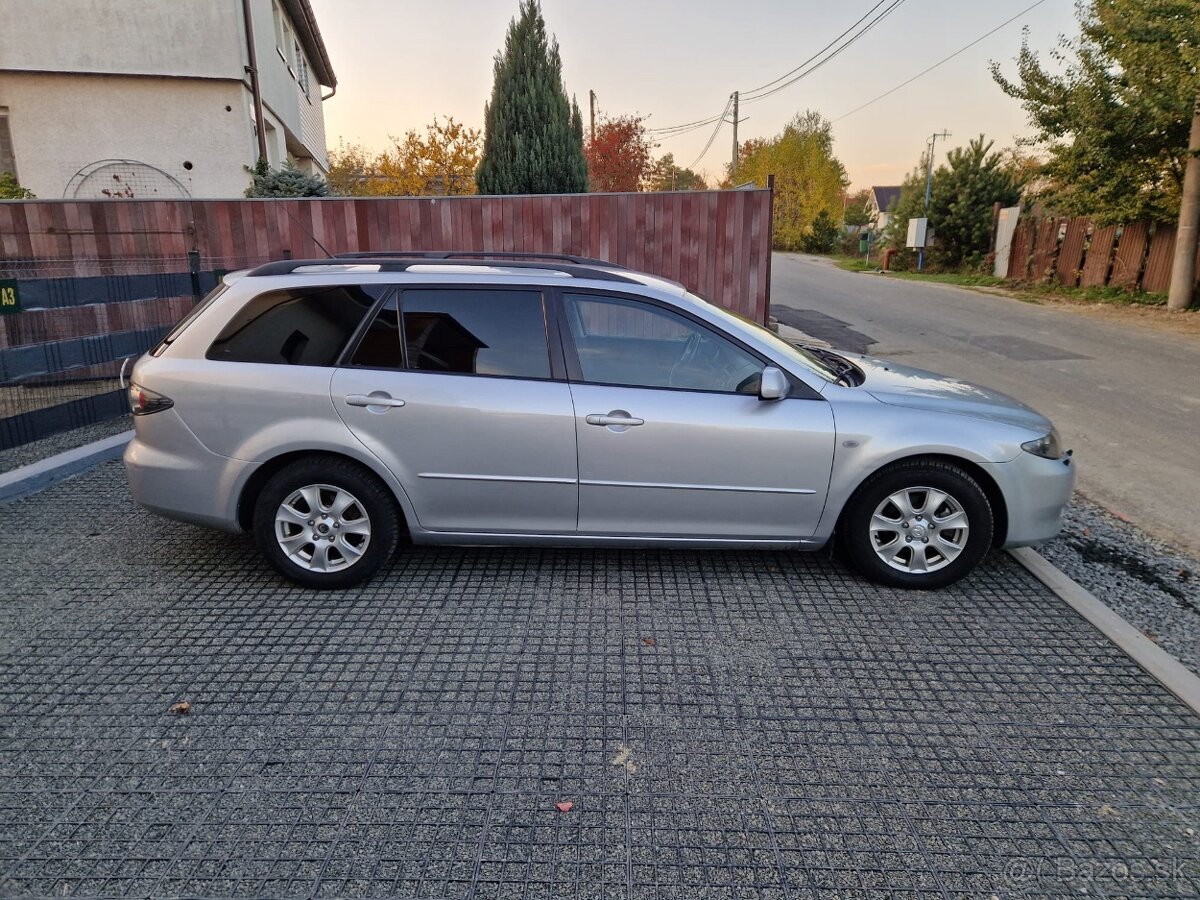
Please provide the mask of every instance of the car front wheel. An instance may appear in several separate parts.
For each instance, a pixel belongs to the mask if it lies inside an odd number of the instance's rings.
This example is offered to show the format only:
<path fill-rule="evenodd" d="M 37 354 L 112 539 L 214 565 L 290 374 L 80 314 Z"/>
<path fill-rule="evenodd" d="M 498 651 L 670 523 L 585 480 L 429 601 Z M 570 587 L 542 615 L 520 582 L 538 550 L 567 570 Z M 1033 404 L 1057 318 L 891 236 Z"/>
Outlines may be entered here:
<path fill-rule="evenodd" d="M 317 456 L 291 463 L 272 476 L 265 484 L 254 507 L 254 536 L 267 561 L 287 578 L 308 588 L 346 588 L 369 578 L 388 560 L 395 548 L 400 530 L 395 500 L 377 478 L 354 463 L 334 457 Z"/>
<path fill-rule="evenodd" d="M 859 572 L 877 582 L 896 587 L 930 589 L 948 586 L 968 574 L 985 556 L 992 543 L 993 513 L 985 493 L 974 478 L 960 467 L 938 460 L 914 460 L 883 469 L 862 485 L 849 502 L 843 524 L 843 542 L 850 561 Z"/>

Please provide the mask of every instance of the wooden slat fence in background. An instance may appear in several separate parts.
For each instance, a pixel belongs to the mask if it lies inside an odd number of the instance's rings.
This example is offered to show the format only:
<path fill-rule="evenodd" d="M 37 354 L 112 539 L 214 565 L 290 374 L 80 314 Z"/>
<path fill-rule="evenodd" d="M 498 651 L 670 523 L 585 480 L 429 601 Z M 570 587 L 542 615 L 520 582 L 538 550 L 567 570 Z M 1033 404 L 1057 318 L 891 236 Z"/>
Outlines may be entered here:
<path fill-rule="evenodd" d="M 1111 265 L 1113 249 L 1116 247 L 1117 225 L 1095 226 L 1087 251 L 1080 281 L 1081 287 L 1099 287 L 1107 284 Z"/>
<path fill-rule="evenodd" d="M 1096 225 L 1087 218 L 1032 217 L 1020 220 L 1013 233 L 1007 278 L 1014 280 L 1055 281 L 1068 286 L 1095 287 L 1110 286 L 1156 293 L 1166 293 L 1170 284 L 1176 229 L 1174 224 L 1139 222 L 1122 225 Z M 1197 285 L 1200 289 L 1200 268 L 1198 264 Z"/>
<path fill-rule="evenodd" d="M 0 449 L 116 414 L 122 408 L 114 380 L 123 358 L 145 351 L 222 273 L 282 258 L 323 258 L 329 253 L 388 250 L 445 250 L 558 253 L 600 258 L 677 281 L 710 301 L 763 323 L 769 311 L 771 193 L 747 191 L 436 198 L 338 198 L 303 200 L 41 201 L 0 202 L 0 279 L 17 279 L 25 312 L 0 317 Z"/>

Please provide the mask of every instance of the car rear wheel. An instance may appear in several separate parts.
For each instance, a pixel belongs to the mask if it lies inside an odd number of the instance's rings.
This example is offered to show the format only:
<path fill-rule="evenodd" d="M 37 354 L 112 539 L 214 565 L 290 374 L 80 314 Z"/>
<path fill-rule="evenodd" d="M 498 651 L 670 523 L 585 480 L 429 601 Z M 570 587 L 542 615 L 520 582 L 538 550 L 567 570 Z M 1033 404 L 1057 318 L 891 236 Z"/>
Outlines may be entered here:
<path fill-rule="evenodd" d="M 983 558 L 992 544 L 993 513 L 984 491 L 969 473 L 950 463 L 934 460 L 916 460 L 895 465 L 875 474 L 859 488 L 848 504 L 843 523 L 843 542 L 850 561 L 859 572 L 875 581 L 892 586 L 922 589 L 941 588 L 964 578 Z"/>
<path fill-rule="evenodd" d="M 390 558 L 399 537 L 399 518 L 396 505 L 386 487 L 375 476 L 354 463 L 334 457 L 316 456 L 293 462 L 274 474 L 265 484 L 256 501 L 254 515 L 254 536 L 267 561 L 284 576 L 303 586 L 317 588 L 346 588 L 368 579 Z"/>

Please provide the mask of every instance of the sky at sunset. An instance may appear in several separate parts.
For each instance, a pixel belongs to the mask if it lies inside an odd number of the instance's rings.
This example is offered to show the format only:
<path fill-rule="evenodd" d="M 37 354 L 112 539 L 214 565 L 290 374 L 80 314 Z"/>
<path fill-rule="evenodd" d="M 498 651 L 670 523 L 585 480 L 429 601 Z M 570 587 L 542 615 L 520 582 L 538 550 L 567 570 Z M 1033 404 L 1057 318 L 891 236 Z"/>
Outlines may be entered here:
<path fill-rule="evenodd" d="M 1062 34 L 1078 34 L 1072 0 L 1049 0 L 938 69 L 866 109 L 846 114 L 957 50 L 1032 4 L 1035 0 L 904 0 L 889 17 L 818 71 L 770 97 L 742 106 L 739 138 L 775 135 L 793 114 L 812 107 L 834 122 L 835 153 L 844 162 L 854 187 L 897 183 L 916 163 L 930 132 L 950 130 L 952 147 L 982 132 L 1006 147 L 1027 130 L 1020 104 L 1004 96 L 988 74 L 988 61 L 997 60 L 1011 75 L 1025 26 L 1030 45 L 1046 56 Z M 875 0 L 840 2 L 765 0 L 668 2 L 664 0 L 542 0 L 545 19 L 561 46 L 567 90 L 577 96 L 586 121 L 588 90 L 594 90 L 603 113 L 649 115 L 647 127 L 667 127 L 717 115 L 734 89 L 746 92 L 777 79 L 815 53 L 870 10 Z M 446 0 L 436 3 L 383 0 L 311 0 L 339 80 L 337 94 L 324 106 L 329 147 L 343 140 L 382 150 L 389 138 L 448 114 L 471 126 L 482 127 L 483 107 L 491 91 L 493 61 L 518 0 Z M 661 141 L 655 153 L 673 152 L 679 165 L 690 164 L 715 179 L 731 155 L 732 132 L 726 124 L 702 157 L 712 126 Z"/>

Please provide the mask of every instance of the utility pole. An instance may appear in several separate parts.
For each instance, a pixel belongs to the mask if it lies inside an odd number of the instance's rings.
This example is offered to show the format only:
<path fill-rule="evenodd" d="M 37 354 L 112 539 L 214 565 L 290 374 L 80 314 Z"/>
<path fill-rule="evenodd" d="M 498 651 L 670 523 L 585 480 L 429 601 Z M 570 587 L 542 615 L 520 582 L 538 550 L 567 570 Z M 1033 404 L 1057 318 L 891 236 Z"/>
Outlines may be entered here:
<path fill-rule="evenodd" d="M 924 206 L 926 217 L 926 244 L 928 236 L 928 212 L 930 207 L 933 164 L 936 142 L 937 138 L 947 139 L 952 135 L 944 129 L 942 133 L 932 133 L 929 144 L 930 148 L 927 171 L 927 181 L 925 193 Z M 924 245 L 919 249 L 918 272 L 923 270 Z"/>
<path fill-rule="evenodd" d="M 590 131 L 591 141 L 594 142 L 595 138 L 595 121 L 596 99 L 596 95 L 594 90 L 589 90 L 590 124 Z"/>
<path fill-rule="evenodd" d="M 730 183 L 732 187 L 735 183 L 739 153 L 738 134 L 739 108 L 739 91 L 734 91 L 732 95 L 733 104 L 732 111 L 732 157 L 730 177 Z"/>
<path fill-rule="evenodd" d="M 1194 106 L 1181 200 L 1181 206 L 1175 245 L 1171 280 L 1168 297 L 1168 309 L 1182 310 L 1191 305 L 1195 287 L 1197 246 L 1200 239 L 1200 95 Z"/>

